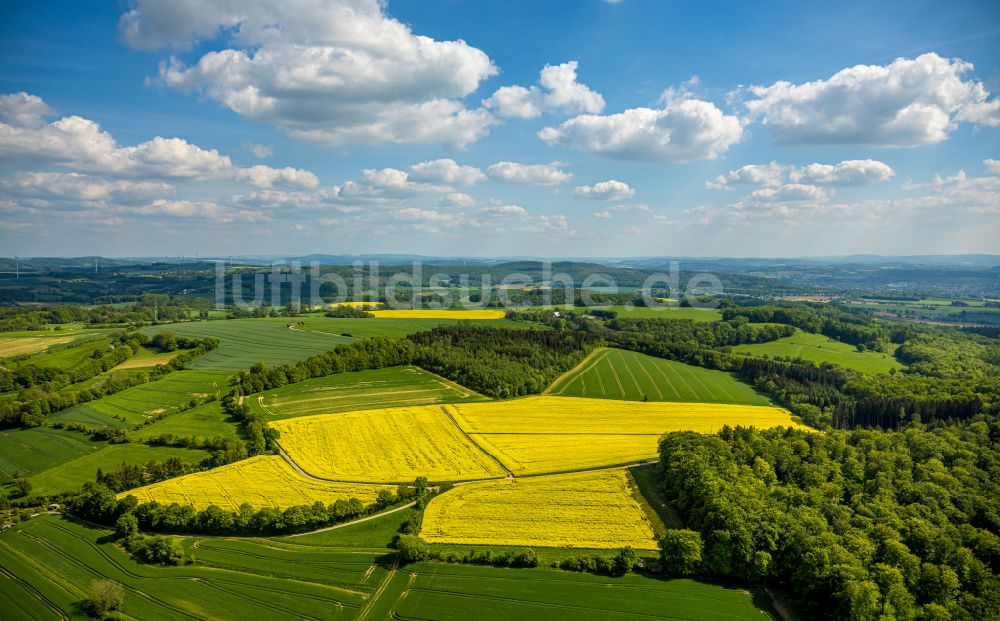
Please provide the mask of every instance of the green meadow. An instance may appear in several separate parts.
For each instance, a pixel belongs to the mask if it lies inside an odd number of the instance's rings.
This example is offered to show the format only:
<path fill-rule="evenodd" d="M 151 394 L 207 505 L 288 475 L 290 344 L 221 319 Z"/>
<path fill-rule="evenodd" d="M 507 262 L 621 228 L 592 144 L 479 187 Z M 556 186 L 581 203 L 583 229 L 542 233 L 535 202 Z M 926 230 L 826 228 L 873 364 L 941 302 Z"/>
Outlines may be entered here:
<path fill-rule="evenodd" d="M 99 449 L 104 443 L 94 443 L 84 434 L 45 427 L 10 429 L 0 431 L 0 482 L 7 482 L 16 474 L 28 477 Z"/>
<path fill-rule="evenodd" d="M 224 371 L 183 370 L 168 374 L 161 379 L 138 385 L 94 401 L 78 405 L 50 416 L 50 420 L 91 424 L 98 421 L 119 420 L 130 426 L 142 424 L 153 417 L 175 413 L 180 406 L 188 404 L 192 399 L 199 401 L 214 395 L 218 397 L 228 392 L 229 373 Z"/>
<path fill-rule="evenodd" d="M 434 374 L 412 366 L 404 366 L 357 372 L 337 374 L 309 380 L 251 396 L 247 402 L 252 408 L 272 419 L 278 419 L 343 411 L 441 403 L 451 403 L 484 400 L 483 396 Z"/>
<path fill-rule="evenodd" d="M 894 368 L 898 370 L 905 367 L 889 354 L 872 351 L 859 352 L 855 346 L 833 340 L 823 335 L 808 333 L 798 330 L 794 335 L 771 342 L 736 346 L 733 350 L 773 357 L 799 358 L 818 363 L 828 362 L 871 374 L 887 373 Z"/>
<path fill-rule="evenodd" d="M 43 471 L 36 475 L 28 477 L 32 484 L 31 495 L 42 496 L 78 489 L 85 483 L 95 480 L 97 469 L 113 470 L 123 463 L 142 465 L 152 461 L 163 462 L 175 456 L 185 463 L 198 463 L 209 456 L 209 452 L 202 450 L 154 446 L 138 443 L 106 445 L 95 451 L 87 453 Z"/>
<path fill-rule="evenodd" d="M 559 378 L 548 388 L 545 394 L 560 396 L 589 397 L 638 401 L 646 400 L 655 401 L 725 403 L 753 405 L 769 405 L 768 399 L 729 373 L 703 368 L 614 348 L 599 348 L 575 369 Z"/>

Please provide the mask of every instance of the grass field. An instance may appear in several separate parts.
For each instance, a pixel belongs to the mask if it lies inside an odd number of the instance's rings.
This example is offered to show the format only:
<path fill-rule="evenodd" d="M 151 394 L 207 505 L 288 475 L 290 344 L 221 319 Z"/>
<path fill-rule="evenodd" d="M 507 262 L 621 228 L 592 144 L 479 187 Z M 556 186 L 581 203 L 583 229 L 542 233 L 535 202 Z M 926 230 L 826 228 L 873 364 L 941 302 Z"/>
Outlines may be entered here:
<path fill-rule="evenodd" d="M 35 518 L 0 536 L 0 607 L 8 619 L 88 618 L 82 605 L 92 580 L 106 576 L 124 587 L 124 616 L 143 620 L 213 618 L 296 619 L 422 619 L 442 621 L 477 619 L 545 618 L 551 621 L 656 619 L 680 621 L 760 621 L 773 618 L 758 609 L 748 591 L 685 580 L 665 580 L 634 575 L 615 578 L 547 569 L 516 570 L 422 562 L 396 570 L 388 543 L 406 516 L 406 511 L 382 518 L 310 536 L 264 540 L 181 538 L 181 545 L 194 555 L 194 564 L 176 567 L 146 566 L 133 561 L 122 549 L 106 539 L 110 531 L 90 528 L 51 516 Z"/>
<path fill-rule="evenodd" d="M 218 436 L 229 437 L 236 437 L 238 422 L 230 419 L 223 413 L 220 401 L 214 401 L 167 417 L 131 433 L 131 437 L 141 440 L 145 440 L 158 437 L 164 434 L 172 434 L 179 437 L 200 437 L 208 439 Z"/>
<path fill-rule="evenodd" d="M 651 550 L 657 549 L 656 534 L 637 497 L 638 493 L 626 470 L 610 470 L 597 472 L 516 479 L 506 479 L 462 485 L 433 499 L 425 510 L 421 534 L 430 543 L 619 549 L 626 546 Z"/>
<path fill-rule="evenodd" d="M 236 510 L 245 502 L 257 508 L 266 507 L 284 508 L 321 501 L 328 504 L 340 499 L 357 498 L 367 505 L 374 501 L 380 488 L 375 486 L 327 483 L 308 479 L 298 474 L 280 457 L 272 455 L 255 457 L 203 472 L 194 473 L 121 493 L 119 497 L 131 495 L 136 497 L 140 503 L 154 501 L 164 504 L 190 504 L 201 510 L 213 504 L 225 509 Z"/>
<path fill-rule="evenodd" d="M 306 333 L 289 329 L 294 320 L 284 318 L 265 318 L 257 319 L 216 320 L 159 325 L 145 328 L 143 332 L 150 335 L 168 331 L 184 337 L 192 338 L 217 337 L 222 342 L 218 348 L 196 359 L 187 365 L 188 368 L 232 371 L 247 370 L 252 364 L 260 362 L 268 366 L 293 363 L 332 349 L 337 345 L 350 341 L 346 337 L 323 333 Z"/>
<path fill-rule="evenodd" d="M 905 367 L 889 354 L 871 351 L 859 352 L 854 346 L 831 339 L 823 335 L 808 333 L 798 330 L 792 336 L 766 343 L 744 345 L 736 346 L 733 350 L 773 357 L 783 357 L 800 358 L 818 363 L 828 362 L 871 374 L 887 373 L 894 368 L 899 370 Z"/>
<path fill-rule="evenodd" d="M 659 437 L 670 431 L 688 430 L 704 433 L 716 432 L 724 425 L 740 425 L 764 428 L 779 426 L 796 426 L 787 410 L 775 407 L 725 404 L 614 401 L 571 397 L 539 396 L 500 402 L 454 404 L 445 406 L 459 426 L 485 451 L 495 457 L 514 474 L 527 475 L 574 471 L 589 468 L 628 464 L 655 459 Z"/>
<path fill-rule="evenodd" d="M 143 347 L 131 358 L 116 366 L 113 370 L 149 368 L 169 363 L 172 359 L 181 353 L 180 351 L 168 352 L 158 352 L 152 351 Z"/>
<path fill-rule="evenodd" d="M 30 337 L 0 337 L 0 359 L 4 358 L 29 354 L 37 353 L 58 345 L 69 343 L 78 338 L 69 334 L 69 336 L 61 335 L 60 336 Z"/>
<path fill-rule="evenodd" d="M 9 481 L 16 472 L 22 476 L 29 477 L 78 457 L 93 452 L 103 445 L 91 442 L 88 436 L 78 433 L 42 427 L 5 430 L 0 431 L 0 483 Z"/>
<path fill-rule="evenodd" d="M 98 450 L 87 453 L 43 471 L 35 476 L 28 477 L 32 483 L 32 496 L 41 496 L 79 489 L 86 482 L 94 481 L 98 467 L 104 471 L 113 470 L 123 463 L 143 465 L 151 461 L 162 462 L 175 457 L 186 463 L 198 463 L 209 456 L 208 451 L 179 448 L 151 446 L 137 443 L 106 445 Z"/>
<path fill-rule="evenodd" d="M 95 401 L 88 402 L 60 412 L 49 418 L 62 421 L 87 422 L 107 418 L 123 420 L 129 425 L 141 424 L 150 417 L 176 411 L 179 405 L 188 403 L 192 399 L 200 400 L 213 395 L 220 396 L 228 391 L 229 373 L 221 371 L 183 370 L 168 374 L 161 379 L 136 386 Z"/>
<path fill-rule="evenodd" d="M 399 408 L 369 410 L 296 418 L 270 423 L 281 432 L 280 445 L 303 470 L 314 476 L 330 480 L 387 483 L 411 482 L 418 476 L 425 476 L 434 481 L 455 481 L 499 477 L 505 474 L 495 462 L 476 447 L 451 420 L 441 406 L 416 406 Z"/>
<path fill-rule="evenodd" d="M 766 405 L 770 402 L 750 386 L 736 379 L 729 373 L 703 368 L 614 348 L 598 348 L 575 369 L 559 378 L 546 390 L 545 394 L 640 401 L 645 397 L 652 401 L 726 403 L 756 405 Z"/>
<path fill-rule="evenodd" d="M 246 403 L 270 419 L 280 419 L 306 415 L 377 408 L 484 400 L 481 395 L 450 381 L 416 367 L 406 366 L 337 374 L 305 381 L 252 396 Z"/>
<path fill-rule="evenodd" d="M 374 310 L 369 312 L 379 319 L 442 319 L 465 320 L 499 320 L 505 317 L 506 311 L 499 309 L 452 310 L 418 310 L 404 310 Z"/>
<path fill-rule="evenodd" d="M 110 343 L 110 339 L 105 338 L 99 333 L 93 335 L 89 334 L 78 337 L 64 345 L 55 345 L 45 351 L 32 355 L 25 359 L 4 364 L 10 368 L 17 368 L 29 365 L 67 370 L 71 370 L 89 360 L 95 352 L 105 350 Z"/>

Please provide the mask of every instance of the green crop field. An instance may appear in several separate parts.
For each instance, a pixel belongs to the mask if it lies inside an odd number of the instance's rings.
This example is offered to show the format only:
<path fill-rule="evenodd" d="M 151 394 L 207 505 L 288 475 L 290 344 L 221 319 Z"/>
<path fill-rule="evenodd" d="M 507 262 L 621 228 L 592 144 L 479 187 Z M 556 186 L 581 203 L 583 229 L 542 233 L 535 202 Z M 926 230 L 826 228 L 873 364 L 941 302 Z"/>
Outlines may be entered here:
<path fill-rule="evenodd" d="M 215 369 L 233 371 L 245 370 L 257 362 L 270 366 L 278 364 L 291 364 L 332 349 L 339 344 L 349 342 L 354 338 L 365 338 L 375 336 L 399 337 L 457 321 L 444 319 L 407 319 L 385 318 L 348 319 L 328 318 L 321 315 L 307 315 L 293 318 L 270 318 L 205 321 L 149 326 L 142 331 L 151 336 L 159 332 L 169 331 L 185 337 L 200 337 L 213 336 L 221 339 L 220 347 L 186 365 L 194 369 Z M 525 325 L 501 320 L 475 321 L 513 327 Z"/>
<path fill-rule="evenodd" d="M 375 408 L 462 402 L 485 400 L 483 396 L 438 376 L 415 367 L 407 366 L 331 375 L 287 386 L 250 397 L 247 402 L 252 408 L 273 419 L 280 419 L 298 416 Z"/>
<path fill-rule="evenodd" d="M 819 363 L 828 362 L 867 373 L 886 373 L 893 369 L 902 369 L 903 365 L 890 355 L 885 353 L 872 351 L 860 352 L 854 346 L 831 339 L 823 335 L 808 333 L 797 330 L 794 335 L 771 342 L 736 346 L 734 350 L 765 356 L 800 358 Z"/>
<path fill-rule="evenodd" d="M 184 370 L 168 374 L 161 379 L 133 387 L 106 397 L 70 408 L 51 416 L 50 420 L 91 424 L 96 420 L 119 419 L 130 425 L 141 424 L 151 417 L 176 411 L 179 406 L 187 403 L 192 399 L 203 399 L 211 395 L 220 396 L 228 391 L 229 373 L 222 371 Z"/>
<path fill-rule="evenodd" d="M 589 397 L 640 401 L 646 398 L 651 401 L 704 402 L 756 405 L 768 405 L 769 401 L 750 386 L 736 379 L 729 373 L 703 368 L 614 348 L 599 348 L 575 369 L 559 378 L 548 388 L 545 394 L 561 396 Z"/>
<path fill-rule="evenodd" d="M 103 351 L 109 346 L 110 340 L 104 337 L 100 333 L 88 334 L 83 336 L 73 337 L 75 341 L 62 345 L 57 345 L 46 351 L 32 355 L 25 359 L 14 363 L 4 363 L 11 368 L 17 368 L 28 365 L 32 365 L 40 367 L 49 367 L 64 370 L 71 370 L 89 359 L 97 351 Z"/>
<path fill-rule="evenodd" d="M 9 481 L 15 473 L 28 477 L 94 451 L 103 444 L 91 442 L 87 436 L 79 433 L 43 427 L 5 430 L 0 431 L 0 482 Z"/>
<path fill-rule="evenodd" d="M 141 440 L 156 438 L 164 434 L 172 434 L 179 437 L 199 437 L 210 439 L 217 436 L 230 437 L 237 437 L 237 422 L 229 419 L 223 412 L 219 401 L 214 401 L 167 417 L 131 433 L 131 437 Z"/>
<path fill-rule="evenodd" d="M 194 369 L 210 369 L 232 371 L 246 370 L 255 363 L 262 363 L 269 366 L 293 363 L 334 348 L 338 344 L 349 342 L 349 338 L 330 334 L 307 332 L 288 328 L 297 320 L 283 318 L 220 320 L 170 324 L 147 327 L 142 332 L 151 335 L 161 332 L 173 332 L 180 336 L 192 338 L 215 337 L 222 341 L 218 348 L 192 361 L 186 367 Z"/>
<path fill-rule="evenodd" d="M 407 513 L 403 512 L 320 534 L 289 538 L 252 540 L 181 538 L 181 545 L 195 560 L 191 565 L 168 567 L 138 564 L 107 538 L 109 530 L 89 528 L 54 516 L 37 517 L 0 536 L 0 605 L 9 619 L 88 618 L 84 605 L 91 581 L 104 576 L 123 585 L 123 616 L 142 619 L 223 618 L 285 619 L 289 618 L 382 620 L 415 618 L 436 620 L 532 618 L 587 619 L 759 620 L 775 618 L 757 608 L 749 592 L 686 580 L 665 580 L 633 575 L 615 578 L 547 569 L 517 570 L 423 562 L 397 569 L 393 552 L 387 546 Z"/>
<path fill-rule="evenodd" d="M 35 476 L 28 477 L 32 484 L 31 495 L 40 496 L 78 490 L 85 482 L 94 481 L 97 469 L 112 470 L 123 463 L 145 464 L 152 460 L 160 462 L 176 457 L 187 463 L 198 463 L 209 456 L 209 452 L 202 450 L 153 446 L 137 443 L 107 445 L 95 451 L 85 454 L 43 471 Z"/>

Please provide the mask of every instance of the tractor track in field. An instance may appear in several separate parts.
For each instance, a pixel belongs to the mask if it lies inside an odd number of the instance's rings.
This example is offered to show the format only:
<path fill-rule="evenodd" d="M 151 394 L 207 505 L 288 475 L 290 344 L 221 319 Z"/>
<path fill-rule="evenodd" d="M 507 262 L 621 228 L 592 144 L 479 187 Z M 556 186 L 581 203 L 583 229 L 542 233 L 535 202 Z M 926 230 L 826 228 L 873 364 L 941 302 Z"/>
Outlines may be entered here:
<path fill-rule="evenodd" d="M 278 445 L 278 454 L 301 476 L 305 478 L 324 483 L 330 483 L 378 487 L 395 487 L 400 483 L 379 483 L 344 480 L 328 479 L 315 476 L 305 471 L 287 454 L 283 448 Z"/>
<path fill-rule="evenodd" d="M 607 348 L 596 348 L 582 360 L 576 366 L 562 374 L 545 389 L 541 394 L 542 396 L 553 394 L 554 389 L 562 384 L 563 381 L 580 371 L 588 364 L 595 361 L 595 357 L 601 353 L 606 352 Z M 560 394 L 567 386 L 563 386 L 561 390 L 556 394 Z"/>

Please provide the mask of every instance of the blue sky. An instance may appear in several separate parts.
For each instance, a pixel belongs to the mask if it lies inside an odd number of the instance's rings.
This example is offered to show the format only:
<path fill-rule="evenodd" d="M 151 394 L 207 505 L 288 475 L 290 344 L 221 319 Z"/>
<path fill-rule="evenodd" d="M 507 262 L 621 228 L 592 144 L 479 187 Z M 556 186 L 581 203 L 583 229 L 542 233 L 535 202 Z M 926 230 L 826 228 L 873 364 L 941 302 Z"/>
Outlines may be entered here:
<path fill-rule="evenodd" d="M 445 255 L 632 256 L 640 255 L 787 256 L 1000 252 L 1000 7 L 991 2 L 941 3 L 674 3 L 638 0 L 377 2 L 357 0 L 173 2 L 169 1 L 6 3 L 0 24 L 0 255 L 152 255 L 400 252 Z"/>

